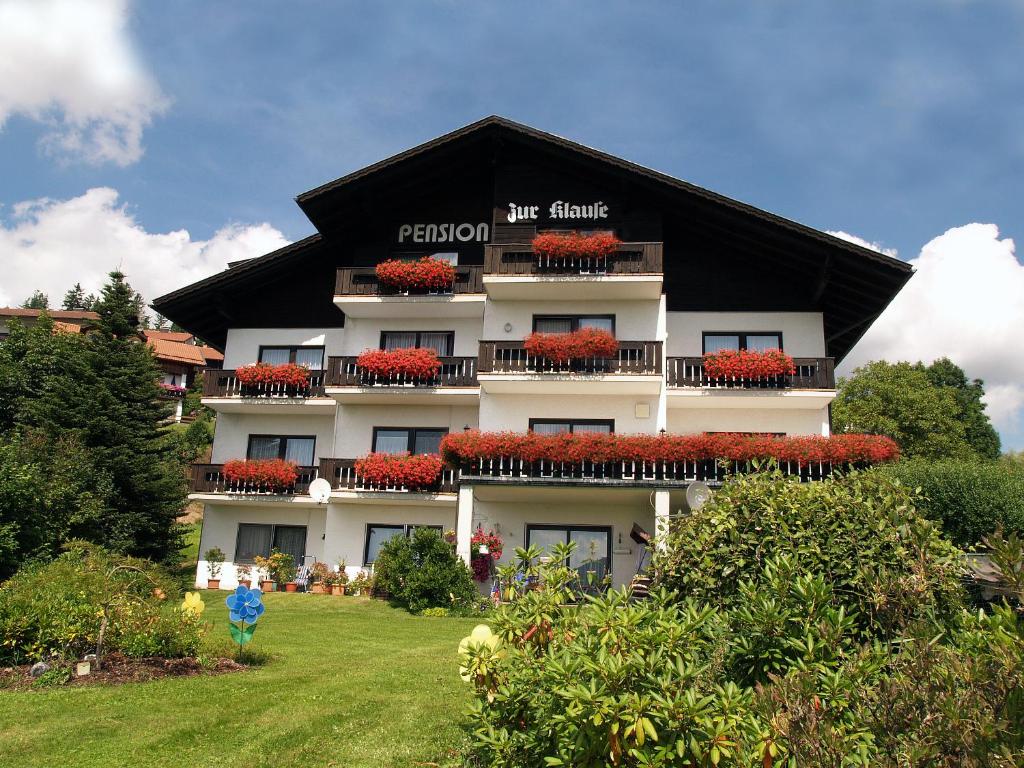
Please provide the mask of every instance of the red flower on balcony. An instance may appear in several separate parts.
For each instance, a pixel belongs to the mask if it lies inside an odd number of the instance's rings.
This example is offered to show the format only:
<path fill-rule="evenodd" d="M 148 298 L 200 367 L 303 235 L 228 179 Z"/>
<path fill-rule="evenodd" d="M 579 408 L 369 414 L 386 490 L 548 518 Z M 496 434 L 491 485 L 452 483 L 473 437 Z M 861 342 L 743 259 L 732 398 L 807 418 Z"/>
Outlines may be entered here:
<path fill-rule="evenodd" d="M 241 367 L 235 371 L 235 375 L 239 383 L 244 387 L 265 387 L 274 385 L 302 390 L 309 389 L 309 371 L 307 367 L 289 363 L 275 366 L 262 362 Z"/>
<path fill-rule="evenodd" d="M 298 469 L 296 464 L 279 459 L 258 459 L 254 460 L 232 460 L 224 463 L 223 474 L 229 485 L 241 486 L 255 490 L 264 490 L 283 491 L 292 488 L 298 479 Z"/>
<path fill-rule="evenodd" d="M 771 349 L 762 351 L 746 350 L 725 350 L 704 354 L 704 372 L 710 378 L 734 378 L 757 379 L 774 376 L 795 374 L 796 370 L 793 358 L 779 349 Z"/>
<path fill-rule="evenodd" d="M 441 457 L 435 454 L 419 454 L 415 455 L 403 454 L 372 453 L 355 461 L 355 474 L 369 484 L 383 488 L 403 487 L 411 491 L 416 491 L 436 486 L 443 467 Z"/>
<path fill-rule="evenodd" d="M 532 333 L 525 339 L 524 346 L 529 354 L 558 363 L 590 358 L 605 359 L 615 356 L 619 347 L 618 342 L 612 334 L 604 330 L 595 328 L 584 328 L 568 333 Z"/>
<path fill-rule="evenodd" d="M 813 436 L 778 437 L 752 434 L 676 434 L 654 435 L 640 434 L 574 433 L 550 434 L 500 432 L 488 433 L 472 430 L 446 435 L 441 444 L 442 457 L 453 466 L 470 467 L 483 459 L 504 457 L 528 462 L 547 461 L 574 464 L 628 461 L 647 462 L 676 462 L 723 459 L 740 461 L 774 459 L 805 464 L 816 463 L 866 465 L 896 460 L 899 454 L 898 446 L 889 437 L 874 435 L 842 434 L 829 437 Z"/>
<path fill-rule="evenodd" d="M 456 274 L 454 266 L 447 261 L 427 256 L 415 261 L 392 259 L 379 263 L 375 268 L 375 273 L 379 282 L 393 289 L 404 291 L 421 290 L 437 290 L 450 289 L 454 283 Z"/>
<path fill-rule="evenodd" d="M 606 233 L 598 233 L 586 235 L 576 232 L 571 233 L 543 233 L 536 236 L 532 242 L 533 251 L 538 255 L 549 258 L 592 258 L 607 257 L 616 252 L 621 242 L 616 236 Z"/>
<path fill-rule="evenodd" d="M 402 376 L 419 380 L 434 378 L 439 372 L 442 365 L 435 351 L 428 348 L 400 348 L 392 350 L 366 350 L 357 357 L 357 366 L 362 371 L 383 378 Z"/>

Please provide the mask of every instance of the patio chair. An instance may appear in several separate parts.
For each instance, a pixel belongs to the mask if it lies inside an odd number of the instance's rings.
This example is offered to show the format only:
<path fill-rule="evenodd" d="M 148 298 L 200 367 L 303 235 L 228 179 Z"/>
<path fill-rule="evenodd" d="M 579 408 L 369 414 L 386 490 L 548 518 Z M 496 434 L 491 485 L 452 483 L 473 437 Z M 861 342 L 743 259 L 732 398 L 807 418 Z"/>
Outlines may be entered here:
<path fill-rule="evenodd" d="M 309 555 L 303 557 L 302 563 L 298 566 L 295 579 L 297 586 L 297 591 L 302 592 L 308 592 L 309 588 L 311 573 L 311 565 L 316 562 L 316 557 Z M 307 559 L 312 561 L 307 564 Z"/>

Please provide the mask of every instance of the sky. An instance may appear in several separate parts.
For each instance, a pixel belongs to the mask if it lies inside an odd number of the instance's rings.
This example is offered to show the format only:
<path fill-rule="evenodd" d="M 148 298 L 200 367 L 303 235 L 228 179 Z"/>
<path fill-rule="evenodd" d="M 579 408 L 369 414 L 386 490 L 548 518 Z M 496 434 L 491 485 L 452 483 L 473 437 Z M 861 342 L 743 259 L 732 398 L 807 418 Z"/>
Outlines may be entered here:
<path fill-rule="evenodd" d="M 932 359 L 945 354 L 986 383 L 988 408 L 1007 448 L 1024 449 L 1024 245 L 1024 89 L 1024 0 L 823 3 L 819 0 L 735 3 L 709 2 L 343 2 L 59 0 L 0 0 L 0 305 L 19 303 L 39 287 L 56 303 L 75 280 L 92 291 L 115 266 L 149 299 L 220 270 L 228 261 L 261 254 L 314 231 L 292 199 L 299 193 L 489 114 L 499 114 L 595 147 L 815 227 L 866 243 L 913 263 L 918 273 L 850 356 L 843 370 L 870 359 Z"/>

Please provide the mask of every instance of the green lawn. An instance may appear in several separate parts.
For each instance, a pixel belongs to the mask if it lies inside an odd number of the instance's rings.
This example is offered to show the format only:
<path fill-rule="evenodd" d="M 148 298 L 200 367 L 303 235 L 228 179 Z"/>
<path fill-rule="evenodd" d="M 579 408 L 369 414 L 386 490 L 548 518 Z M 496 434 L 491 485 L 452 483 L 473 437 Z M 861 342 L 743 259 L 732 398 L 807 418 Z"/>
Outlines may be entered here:
<path fill-rule="evenodd" d="M 366 598 L 271 594 L 251 647 L 271 654 L 264 666 L 226 675 L 171 679 L 113 687 L 90 687 L 0 693 L 0 766 L 127 766 L 281 767 L 288 766 L 410 766 L 450 762 L 464 740 L 458 724 L 469 694 L 457 673 L 457 643 L 478 622 L 474 620 L 418 617 Z M 223 592 L 204 592 L 207 616 L 218 621 L 215 633 L 227 635 Z"/>
<path fill-rule="evenodd" d="M 200 537 L 202 528 L 202 522 L 196 522 L 192 523 L 186 523 L 181 525 L 184 546 L 181 552 L 182 561 L 191 565 L 193 570 L 199 558 Z"/>

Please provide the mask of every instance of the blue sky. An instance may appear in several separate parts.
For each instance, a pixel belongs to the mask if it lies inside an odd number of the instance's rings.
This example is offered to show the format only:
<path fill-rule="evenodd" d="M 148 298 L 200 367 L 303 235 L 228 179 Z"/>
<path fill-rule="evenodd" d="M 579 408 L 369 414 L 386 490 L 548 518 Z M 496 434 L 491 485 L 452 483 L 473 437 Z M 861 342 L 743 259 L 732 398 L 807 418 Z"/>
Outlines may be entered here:
<path fill-rule="evenodd" d="M 850 233 L 910 259 L 948 230 L 976 222 L 998 226 L 958 245 L 967 250 L 994 248 L 992 258 L 1016 286 L 1017 274 L 1006 265 L 1007 241 L 1024 239 L 1024 66 L 1024 2 L 692 3 L 519 2 L 515 3 L 178 2 L 129 4 L 122 0 L 78 0 L 77 21 L 64 34 L 115 39 L 126 53 L 109 61 L 104 51 L 69 54 L 74 77 L 95 64 L 101 81 L 110 67 L 129 75 L 64 91 L 36 48 L 16 48 L 0 74 L 0 238 L 46 240 L 42 216 L 68 213 L 57 203 L 81 199 L 92 188 L 115 190 L 83 207 L 121 217 L 114 243 L 157 243 L 165 260 L 174 258 L 173 239 L 199 271 L 221 268 L 209 247 L 229 226 L 233 248 L 242 248 L 244 228 L 264 226 L 249 246 L 296 239 L 313 231 L 291 198 L 306 189 L 494 112 L 611 152 L 821 229 Z M 978 361 L 968 374 L 1006 378 L 998 409 L 1007 442 L 1023 448 L 1024 366 L 1013 375 L 998 374 L 996 361 Z M 33 282 L 56 289 L 52 269 L 72 280 L 74 261 L 62 271 L 59 261 L 43 276 L 0 277 L 0 299 Z M 106 119 L 139 138 L 89 151 L 89 132 Z M 61 13 L 67 0 L 0 0 L 0 9 L 27 14 L 47 5 Z M 150 294 L 174 289 L 173 275 L 159 281 L 139 275 Z M 916 352 L 883 339 L 871 350 L 910 357 Z M 987 319 L 981 331 L 1006 323 L 1019 319 L 1013 314 Z M 12 205 L 48 197 L 27 214 Z M 121 260 L 131 257 L 106 243 L 96 246 Z M 942 338 L 919 347 L 943 352 Z"/>

